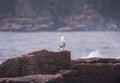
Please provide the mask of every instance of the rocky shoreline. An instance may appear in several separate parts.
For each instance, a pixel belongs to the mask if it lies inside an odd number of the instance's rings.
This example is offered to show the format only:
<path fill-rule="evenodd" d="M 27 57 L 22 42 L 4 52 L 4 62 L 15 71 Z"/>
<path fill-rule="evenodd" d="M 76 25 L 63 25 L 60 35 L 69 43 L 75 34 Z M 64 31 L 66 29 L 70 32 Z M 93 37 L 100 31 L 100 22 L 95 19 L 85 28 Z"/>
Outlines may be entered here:
<path fill-rule="evenodd" d="M 13 58 L 7 60 L 0 65 L 0 83 L 120 83 L 120 59 L 102 58 L 94 58 L 82 59 L 72 60 L 70 51 L 53 52 L 51 51 L 46 50 L 42 50 L 40 51 L 36 51 L 28 54 Z"/>

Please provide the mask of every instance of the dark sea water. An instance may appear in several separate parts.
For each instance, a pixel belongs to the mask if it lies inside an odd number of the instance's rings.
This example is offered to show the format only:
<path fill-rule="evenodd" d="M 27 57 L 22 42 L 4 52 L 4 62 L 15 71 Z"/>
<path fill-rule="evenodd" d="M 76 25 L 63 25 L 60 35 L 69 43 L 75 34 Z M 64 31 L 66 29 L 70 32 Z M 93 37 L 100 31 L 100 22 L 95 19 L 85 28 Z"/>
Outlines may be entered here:
<path fill-rule="evenodd" d="M 29 32 L 25 33 L 15 32 L 0 32 L 0 63 L 6 60 L 6 59 L 18 56 L 31 52 L 39 50 L 45 49 L 53 51 L 61 51 L 57 48 L 59 48 L 59 44 L 60 36 L 64 35 L 66 38 L 66 46 L 65 50 L 70 50 L 72 55 L 72 59 L 91 57 L 101 57 L 116 58 L 120 58 L 120 32 Z"/>

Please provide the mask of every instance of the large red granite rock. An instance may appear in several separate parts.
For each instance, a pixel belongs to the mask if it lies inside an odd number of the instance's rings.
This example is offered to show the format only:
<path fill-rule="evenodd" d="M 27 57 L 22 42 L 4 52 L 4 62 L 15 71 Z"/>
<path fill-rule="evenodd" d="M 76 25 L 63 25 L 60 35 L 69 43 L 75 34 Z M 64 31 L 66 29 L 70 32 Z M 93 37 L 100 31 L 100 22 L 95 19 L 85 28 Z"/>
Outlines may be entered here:
<path fill-rule="evenodd" d="M 83 58 L 81 59 L 72 60 L 71 62 L 71 65 L 83 63 L 120 63 L 120 59 L 116 59 L 108 58 Z"/>
<path fill-rule="evenodd" d="M 61 74 L 58 74 L 54 75 L 33 75 L 20 77 L 10 78 L 0 78 L 0 83 L 62 83 L 63 81 L 63 76 Z"/>
<path fill-rule="evenodd" d="M 100 58 L 91 58 L 87 59 L 82 59 L 72 60 L 71 63 L 71 67 L 70 65 L 67 69 L 66 67 L 67 70 L 62 71 L 64 79 L 64 83 L 120 83 L 120 60 L 118 59 L 101 58 Z"/>
<path fill-rule="evenodd" d="M 0 78 L 0 83 L 120 83 L 120 59 L 102 58 L 93 58 L 83 59 L 71 60 L 70 53 L 69 51 L 55 52 L 48 51 L 46 50 L 41 50 L 43 51 L 38 51 L 31 53 L 18 57 L 10 59 L 9 59 L 6 61 L 1 65 L 0 66 L 0 77 L 6 77 L 4 78 Z M 53 74 L 51 75 L 32 75 L 34 74 Z M 6 78 L 8 77 L 15 77 L 17 78 Z M 22 76 L 24 77 L 16 77 L 17 76 Z M 47 78 L 49 81 L 46 82 Z M 30 75 L 28 76 L 24 76 L 25 75 Z"/>
<path fill-rule="evenodd" d="M 55 52 L 44 50 L 39 51 L 34 52 L 18 57 L 9 59 L 1 64 L 0 67 L 0 77 L 12 77 L 23 76 L 27 75 L 40 74 L 49 74 L 54 73 L 69 66 L 70 60 L 71 60 L 71 56 L 69 51 Z"/>

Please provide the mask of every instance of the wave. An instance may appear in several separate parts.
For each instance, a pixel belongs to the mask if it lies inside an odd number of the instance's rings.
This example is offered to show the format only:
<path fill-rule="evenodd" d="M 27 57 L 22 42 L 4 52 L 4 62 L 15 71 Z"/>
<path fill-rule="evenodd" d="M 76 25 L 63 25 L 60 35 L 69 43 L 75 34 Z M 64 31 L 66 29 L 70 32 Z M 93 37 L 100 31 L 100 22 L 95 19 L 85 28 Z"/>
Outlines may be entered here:
<path fill-rule="evenodd" d="M 98 58 L 103 58 L 103 57 L 100 51 L 96 50 L 92 52 L 87 56 L 82 58 L 95 58 L 100 57 Z"/>

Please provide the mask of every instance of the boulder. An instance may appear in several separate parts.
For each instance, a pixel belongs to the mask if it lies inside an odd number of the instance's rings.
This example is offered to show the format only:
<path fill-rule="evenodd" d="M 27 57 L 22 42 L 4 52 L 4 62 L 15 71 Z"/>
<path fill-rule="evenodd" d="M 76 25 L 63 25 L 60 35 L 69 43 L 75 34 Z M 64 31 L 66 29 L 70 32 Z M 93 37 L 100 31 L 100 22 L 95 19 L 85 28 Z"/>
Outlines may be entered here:
<path fill-rule="evenodd" d="M 42 51 L 38 51 L 34 52 L 21 56 L 9 59 L 1 64 L 0 67 L 0 77 L 12 77 L 23 76 L 27 75 L 40 74 L 49 74 L 54 73 L 69 66 L 69 64 L 71 60 L 71 58 L 70 51 L 55 52 L 44 50 L 40 50 Z"/>
<path fill-rule="evenodd" d="M 0 67 L 0 83 L 120 83 L 120 59 L 102 58 L 91 58 L 83 59 L 71 60 L 70 52 L 69 51 L 53 52 L 45 50 L 43 50 L 34 52 L 18 57 L 9 59 L 1 64 Z M 21 76 L 22 77 L 17 77 L 17 76 Z M 13 77 L 14 78 L 9 78 L 9 77 Z M 29 76 L 24 76 L 27 75 Z M 36 74 L 38 75 L 35 75 Z"/>
<path fill-rule="evenodd" d="M 54 75 L 32 75 L 19 77 L 11 78 L 0 78 L 0 83 L 62 83 L 63 79 L 63 76 L 61 74 L 58 74 Z"/>
<path fill-rule="evenodd" d="M 118 59 L 101 58 L 100 58 L 90 58 L 86 59 L 83 59 L 71 60 L 71 65 L 65 69 L 68 69 L 63 71 L 62 71 L 64 79 L 64 83 L 120 83 L 120 60 Z"/>
<path fill-rule="evenodd" d="M 84 58 L 82 59 L 72 60 L 71 63 L 71 65 L 85 63 L 120 63 L 120 59 L 116 59 L 108 58 Z"/>

